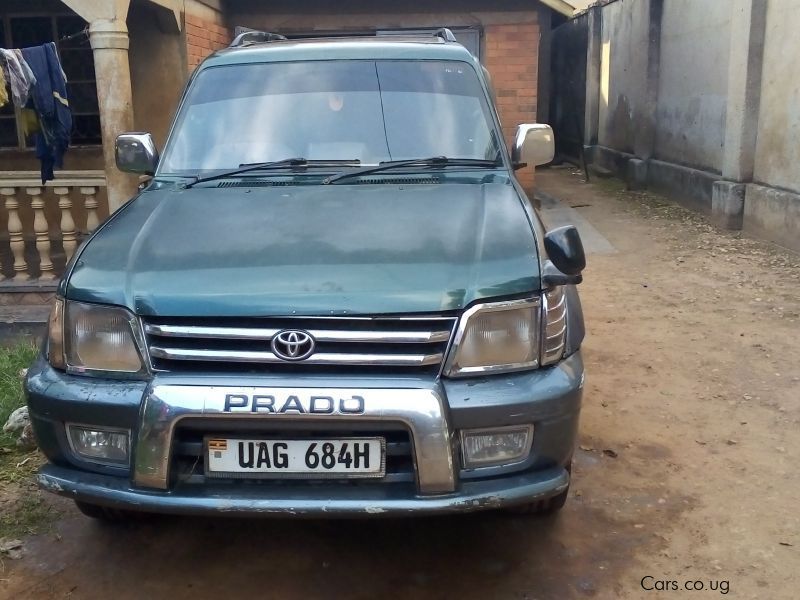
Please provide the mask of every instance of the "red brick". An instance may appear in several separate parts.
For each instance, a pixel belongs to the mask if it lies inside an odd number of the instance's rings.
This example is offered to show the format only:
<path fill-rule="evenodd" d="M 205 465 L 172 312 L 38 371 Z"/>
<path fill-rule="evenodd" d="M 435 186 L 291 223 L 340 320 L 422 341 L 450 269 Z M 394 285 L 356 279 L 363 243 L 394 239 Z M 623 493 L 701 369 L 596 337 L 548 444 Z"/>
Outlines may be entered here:
<path fill-rule="evenodd" d="M 185 28 L 187 55 L 187 63 L 190 68 L 195 67 L 206 57 L 216 50 L 227 46 L 232 38 L 232 32 L 219 22 L 209 21 L 191 14 L 185 14 Z"/>
<path fill-rule="evenodd" d="M 502 36 L 504 40 L 512 42 L 520 42 L 530 44 L 531 40 L 531 34 L 534 32 L 529 31 L 525 32 L 507 33 Z"/>
<path fill-rule="evenodd" d="M 497 95 L 497 104 L 499 115 L 503 124 L 503 134 L 508 144 L 512 143 L 518 124 L 535 121 L 537 86 L 539 31 L 538 25 L 532 22 L 503 25 L 490 25 L 485 28 L 485 54 L 484 61 L 492 77 L 493 86 Z M 529 189 L 533 182 L 533 168 L 527 168 L 517 171 L 517 176 L 523 186 Z"/>
<path fill-rule="evenodd" d="M 187 35 L 198 35 L 200 30 L 200 27 L 192 23 L 187 22 L 185 29 Z"/>

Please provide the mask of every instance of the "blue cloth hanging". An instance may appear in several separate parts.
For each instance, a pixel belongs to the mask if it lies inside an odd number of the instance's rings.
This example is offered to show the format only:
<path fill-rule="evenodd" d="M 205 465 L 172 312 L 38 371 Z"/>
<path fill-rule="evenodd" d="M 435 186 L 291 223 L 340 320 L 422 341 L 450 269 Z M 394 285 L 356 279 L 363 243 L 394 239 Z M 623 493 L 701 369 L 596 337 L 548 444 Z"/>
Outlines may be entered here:
<path fill-rule="evenodd" d="M 66 78 L 61 67 L 55 44 L 51 42 L 44 45 L 22 49 L 22 55 L 36 78 L 36 83 L 32 88 L 29 103 L 37 114 L 40 124 L 39 132 L 35 133 L 36 147 L 36 155 L 41 164 L 41 175 L 42 183 L 54 179 L 53 169 L 63 167 L 63 156 L 69 145 L 72 128 L 72 117 L 66 89 Z"/>

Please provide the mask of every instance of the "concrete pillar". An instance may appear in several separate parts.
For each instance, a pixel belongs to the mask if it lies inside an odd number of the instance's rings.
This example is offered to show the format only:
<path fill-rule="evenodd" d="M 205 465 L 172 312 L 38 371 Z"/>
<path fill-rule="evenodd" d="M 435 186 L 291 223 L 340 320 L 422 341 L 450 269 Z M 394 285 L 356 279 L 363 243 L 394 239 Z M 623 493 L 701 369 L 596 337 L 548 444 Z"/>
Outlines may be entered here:
<path fill-rule="evenodd" d="M 93 50 L 100 118 L 109 212 L 113 212 L 136 192 L 137 181 L 135 177 L 121 172 L 115 167 L 114 148 L 116 136 L 133 128 L 132 94 L 128 53 L 129 40 L 126 22 L 130 0 L 61 0 L 89 24 L 90 43 Z M 163 0 L 157 3 L 176 9 L 175 0 Z"/>
<path fill-rule="evenodd" d="M 647 188 L 647 178 L 648 162 L 640 159 L 629 159 L 626 164 L 626 171 L 625 178 L 628 190 L 641 190 Z"/>
<path fill-rule="evenodd" d="M 729 229 L 741 229 L 744 217 L 747 183 L 752 181 L 754 171 L 758 124 L 762 69 L 766 23 L 767 0 L 731 0 L 731 39 L 729 61 L 726 121 L 722 173 L 725 180 L 715 182 L 712 194 L 712 220 L 722 227 Z"/>
<path fill-rule="evenodd" d="M 639 159 L 647 160 L 653 157 L 655 153 L 660 61 L 660 51 L 661 29 L 663 10 L 663 0 L 648 0 L 648 5 L 645 46 L 647 54 L 647 71 L 645 84 L 645 102 L 642 108 L 642 117 L 638 125 L 638 130 L 634 137 L 634 153 Z"/>
<path fill-rule="evenodd" d="M 722 174 L 725 179 L 738 182 L 752 182 L 754 168 L 761 84 L 761 79 L 766 23 L 767 0 L 730 0 L 732 18 L 727 100 L 725 142 L 722 169 Z"/>
<path fill-rule="evenodd" d="M 728 181 L 717 181 L 713 183 L 712 194 L 712 221 L 722 228 L 726 229 L 737 230 L 742 229 L 743 222 L 746 185 L 741 183 L 736 183 Z"/>
<path fill-rule="evenodd" d="M 584 125 L 584 146 L 593 146 L 598 143 L 599 131 L 600 98 L 602 59 L 602 6 L 594 6 L 589 8 L 587 12 L 588 24 L 588 39 L 586 63 L 586 93 Z"/>
<path fill-rule="evenodd" d="M 107 193 L 110 213 L 114 212 L 136 192 L 137 179 L 116 169 L 114 149 L 116 138 L 119 134 L 133 129 L 132 93 L 128 55 L 129 41 L 127 27 L 123 19 L 91 21 L 89 30 L 90 42 L 93 50 L 102 136 L 103 152 L 107 182 Z"/>

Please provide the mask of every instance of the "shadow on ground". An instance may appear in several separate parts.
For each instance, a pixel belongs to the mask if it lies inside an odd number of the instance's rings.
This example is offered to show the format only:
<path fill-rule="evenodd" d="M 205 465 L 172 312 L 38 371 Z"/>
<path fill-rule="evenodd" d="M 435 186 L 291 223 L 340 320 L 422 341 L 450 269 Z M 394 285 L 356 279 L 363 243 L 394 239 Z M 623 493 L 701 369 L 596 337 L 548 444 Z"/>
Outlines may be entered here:
<path fill-rule="evenodd" d="M 66 518 L 58 524 L 56 532 L 31 539 L 26 550 L 29 557 L 17 563 L 0 596 L 22 598 L 168 597 L 173 599 L 215 597 L 256 598 L 378 597 L 451 598 L 581 598 L 610 592 L 619 573 L 632 565 L 636 551 L 660 541 L 636 526 L 643 513 L 658 512 L 661 518 L 674 518 L 686 505 L 679 500 L 660 504 L 655 488 L 636 495 L 596 497 L 586 504 L 579 491 L 558 516 L 524 517 L 498 513 L 407 519 L 333 520 L 251 520 L 232 518 L 147 517 L 118 527 L 91 522 L 65 502 Z M 615 462 L 592 452 L 580 452 L 575 463 L 579 485 L 587 485 Z"/>

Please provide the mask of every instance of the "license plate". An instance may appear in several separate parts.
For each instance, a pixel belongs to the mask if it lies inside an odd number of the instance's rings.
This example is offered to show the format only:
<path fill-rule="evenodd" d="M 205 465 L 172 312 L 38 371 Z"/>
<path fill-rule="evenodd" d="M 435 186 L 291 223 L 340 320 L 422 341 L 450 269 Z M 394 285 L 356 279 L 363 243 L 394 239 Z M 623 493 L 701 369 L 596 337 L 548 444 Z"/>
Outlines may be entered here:
<path fill-rule="evenodd" d="M 385 437 L 366 438 L 314 439 L 266 439 L 206 438 L 206 475 L 212 477 L 245 478 L 332 478 L 383 477 L 385 473 Z"/>

